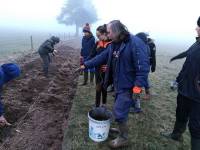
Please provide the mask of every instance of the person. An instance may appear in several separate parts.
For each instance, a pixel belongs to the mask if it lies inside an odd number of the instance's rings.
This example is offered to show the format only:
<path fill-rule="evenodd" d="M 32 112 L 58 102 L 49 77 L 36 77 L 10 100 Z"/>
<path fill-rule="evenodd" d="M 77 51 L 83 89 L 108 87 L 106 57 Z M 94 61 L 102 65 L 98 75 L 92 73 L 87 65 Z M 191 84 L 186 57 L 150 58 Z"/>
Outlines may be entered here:
<path fill-rule="evenodd" d="M 177 100 L 176 115 L 176 119 L 173 131 L 171 133 L 161 132 L 161 136 L 162 135 L 168 138 L 178 141 L 182 141 L 183 138 L 182 135 L 185 132 L 187 124 L 189 121 L 188 127 L 189 125 L 189 130 L 191 137 L 191 150 L 200 150 L 200 96 L 200 69 L 199 65 L 200 59 L 200 16 L 197 21 L 197 25 L 196 29 L 198 36 L 195 43 L 190 47 L 187 54 L 186 59 L 180 72 L 176 80 L 178 84 L 178 93 Z"/>
<path fill-rule="evenodd" d="M 19 76 L 21 71 L 20 70 L 19 66 L 17 64 L 9 63 L 8 64 L 4 64 L 0 66 L 0 127 L 2 127 L 6 125 L 11 125 L 6 119 L 4 116 L 4 109 L 1 98 L 2 91 L 3 85 L 10 81 Z"/>
<path fill-rule="evenodd" d="M 103 88 L 103 84 L 105 76 L 106 67 L 106 62 L 102 65 L 96 66 L 95 69 L 96 87 L 96 100 L 95 105 L 96 107 L 100 107 L 101 101 L 101 96 L 102 98 L 102 106 L 106 106 L 107 98 L 107 90 Z M 90 55 L 87 59 L 88 60 L 95 57 L 96 56 L 102 53 L 108 46 L 111 42 L 112 41 L 108 38 L 107 33 L 106 24 L 99 26 L 96 30 L 96 34 L 99 40 L 100 41 L 97 41 L 95 46 Z"/>
<path fill-rule="evenodd" d="M 115 100 L 113 108 L 113 112 L 114 116 L 119 128 L 120 133 L 117 138 L 109 142 L 109 146 L 112 148 L 117 148 L 122 147 L 128 145 L 128 128 L 127 123 L 129 110 L 133 102 L 133 98 L 132 100 L 133 93 L 137 95 L 141 93 L 141 87 L 143 87 L 146 81 L 146 77 L 149 71 L 149 64 L 148 57 L 144 50 L 146 47 L 144 43 L 137 37 L 131 34 L 128 30 L 125 25 L 118 20 L 113 20 L 107 24 L 107 28 L 108 36 L 113 42 L 108 46 L 106 50 L 99 55 L 92 59 L 83 63 L 85 64 L 81 66 L 81 69 L 93 67 L 102 64 L 107 60 L 107 68 L 105 76 L 104 85 L 105 90 L 109 85 L 113 83 L 115 92 Z"/>
<path fill-rule="evenodd" d="M 150 50 L 150 61 L 151 71 L 152 73 L 156 71 L 156 46 L 154 40 L 152 38 L 148 37 L 147 40 L 148 38 L 148 43 Z"/>
<path fill-rule="evenodd" d="M 46 40 L 46 41 L 41 44 L 38 50 L 38 52 L 43 62 L 43 71 L 45 76 L 48 77 L 48 71 L 49 65 L 51 61 L 49 54 L 50 53 L 54 54 L 53 55 L 57 52 L 54 48 L 55 44 L 59 43 L 60 39 L 58 37 L 52 36 L 51 38 Z"/>
<path fill-rule="evenodd" d="M 143 32 L 140 32 L 136 34 L 137 37 L 141 39 L 144 43 L 146 47 L 144 50 L 146 50 L 145 53 L 148 54 L 149 61 L 150 59 L 150 49 L 148 44 L 148 40 L 147 36 L 148 36 L 147 34 Z M 136 97 L 138 98 L 135 98 L 135 101 L 133 105 L 130 110 L 130 112 L 138 113 L 142 112 L 141 106 L 140 102 L 141 103 L 140 97 Z M 149 73 L 148 72 L 146 79 L 146 84 L 144 85 L 145 89 L 145 97 L 149 96 L 150 99 L 150 95 L 149 88 L 150 88 L 148 78 Z M 148 63 L 149 65 L 149 69 L 150 67 L 150 62 Z"/>
<path fill-rule="evenodd" d="M 150 49 L 150 69 L 152 73 L 154 73 L 156 69 L 156 46 L 154 42 L 154 40 L 149 37 L 147 37 L 149 49 Z M 150 100 L 150 95 L 151 97 L 150 92 L 150 86 L 148 87 L 149 86 L 145 87 L 145 95 L 144 100 Z"/>
<path fill-rule="evenodd" d="M 80 53 L 82 61 L 81 63 L 82 63 L 88 58 L 90 53 L 91 53 L 91 51 L 95 46 L 95 39 L 90 29 L 90 27 L 88 23 L 85 23 L 87 24 L 83 27 L 83 31 L 84 35 L 82 39 L 82 43 L 81 54 Z M 88 77 L 88 72 L 90 72 L 90 83 L 93 83 L 95 70 L 94 68 L 90 68 L 90 70 L 88 69 L 84 69 L 84 81 L 82 85 L 87 85 Z"/>

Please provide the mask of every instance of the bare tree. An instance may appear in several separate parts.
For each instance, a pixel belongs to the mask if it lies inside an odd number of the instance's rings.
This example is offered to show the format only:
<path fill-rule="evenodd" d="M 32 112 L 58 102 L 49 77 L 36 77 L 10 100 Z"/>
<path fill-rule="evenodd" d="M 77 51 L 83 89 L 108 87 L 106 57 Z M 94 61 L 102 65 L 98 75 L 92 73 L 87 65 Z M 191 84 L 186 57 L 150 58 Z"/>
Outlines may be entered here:
<path fill-rule="evenodd" d="M 94 6 L 91 1 L 92 0 L 68 0 L 64 7 L 62 8 L 61 13 L 57 18 L 57 21 L 62 24 L 69 25 L 74 25 L 75 23 L 76 29 L 76 36 L 80 35 L 79 34 L 79 28 L 83 26 L 86 22 L 91 23 L 89 24 L 96 22 L 97 20 L 97 15 L 96 10 Z"/>

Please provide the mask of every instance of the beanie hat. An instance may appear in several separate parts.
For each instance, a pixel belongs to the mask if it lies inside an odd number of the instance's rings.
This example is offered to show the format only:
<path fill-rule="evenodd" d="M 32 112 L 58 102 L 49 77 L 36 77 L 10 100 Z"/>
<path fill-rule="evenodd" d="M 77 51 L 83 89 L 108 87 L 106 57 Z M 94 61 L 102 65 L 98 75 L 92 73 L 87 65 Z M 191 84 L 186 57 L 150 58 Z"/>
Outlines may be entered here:
<path fill-rule="evenodd" d="M 21 71 L 20 70 L 19 66 L 17 64 L 9 63 L 7 64 L 3 64 L 1 67 L 4 75 L 3 76 L 3 83 L 5 83 L 19 76 Z"/>
<path fill-rule="evenodd" d="M 89 23 L 86 23 L 84 27 L 83 28 L 83 32 L 89 32 L 90 33 L 91 32 Z"/>
<path fill-rule="evenodd" d="M 60 39 L 58 37 L 54 36 L 52 36 L 51 39 L 54 43 L 59 43 Z"/>
<path fill-rule="evenodd" d="M 197 24 L 200 28 L 200 16 L 197 21 Z"/>

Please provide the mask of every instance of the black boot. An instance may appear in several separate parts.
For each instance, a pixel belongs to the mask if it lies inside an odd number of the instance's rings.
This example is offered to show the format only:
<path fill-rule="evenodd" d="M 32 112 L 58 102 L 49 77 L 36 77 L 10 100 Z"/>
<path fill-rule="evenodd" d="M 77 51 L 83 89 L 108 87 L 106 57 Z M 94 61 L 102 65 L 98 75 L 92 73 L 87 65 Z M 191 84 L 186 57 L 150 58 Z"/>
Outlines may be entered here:
<path fill-rule="evenodd" d="M 87 85 L 88 77 L 88 72 L 86 72 L 88 71 L 84 72 L 84 81 L 82 85 L 82 86 Z"/>
<path fill-rule="evenodd" d="M 118 148 L 128 146 L 128 127 L 126 122 L 124 123 L 119 123 L 119 129 L 120 133 L 119 136 L 115 139 L 109 142 L 109 147 L 114 148 Z"/>
<path fill-rule="evenodd" d="M 174 129 L 172 133 L 161 132 L 161 135 L 167 138 L 177 141 L 181 142 L 182 140 L 183 142 L 183 136 L 181 135 L 185 132 L 186 128 L 186 123 L 181 123 L 177 121 L 176 120 L 174 127 Z"/>
<path fill-rule="evenodd" d="M 94 80 L 94 76 L 95 76 L 94 72 L 90 72 L 90 83 L 93 84 Z"/>
<path fill-rule="evenodd" d="M 95 103 L 96 107 L 99 107 L 101 102 L 101 86 L 102 85 L 98 84 L 96 86 L 96 102 Z"/>

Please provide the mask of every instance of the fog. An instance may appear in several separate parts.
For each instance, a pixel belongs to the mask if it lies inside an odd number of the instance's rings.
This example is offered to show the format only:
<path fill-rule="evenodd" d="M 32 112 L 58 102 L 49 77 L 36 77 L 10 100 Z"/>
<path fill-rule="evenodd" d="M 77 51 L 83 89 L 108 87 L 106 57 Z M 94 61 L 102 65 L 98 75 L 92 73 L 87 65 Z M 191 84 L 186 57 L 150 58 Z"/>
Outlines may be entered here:
<path fill-rule="evenodd" d="M 194 42 L 196 34 L 195 29 L 196 25 L 196 21 L 199 16 L 199 12 L 200 0 L 169 0 L 165 1 L 159 0 L 114 0 L 91 0 L 95 7 L 97 11 L 99 21 L 92 25 L 92 30 L 94 33 L 97 26 L 108 22 L 115 19 L 121 20 L 128 28 L 130 32 L 135 33 L 143 31 L 148 33 L 159 43 L 167 43 L 176 44 L 182 46 L 186 48 Z M 10 0 L 0 0 L 1 3 L 0 8 L 0 31 L 7 31 L 7 29 L 10 31 L 22 31 L 24 30 L 32 32 L 75 32 L 75 28 L 72 26 L 67 26 L 57 23 L 56 17 L 60 14 L 62 6 L 67 2 L 63 0 L 16 0 L 18 1 Z"/>

